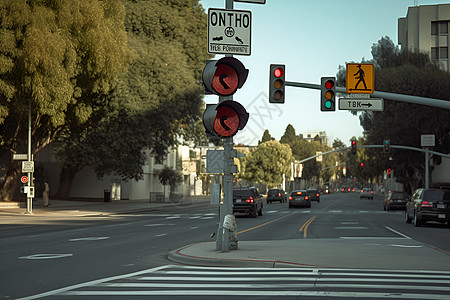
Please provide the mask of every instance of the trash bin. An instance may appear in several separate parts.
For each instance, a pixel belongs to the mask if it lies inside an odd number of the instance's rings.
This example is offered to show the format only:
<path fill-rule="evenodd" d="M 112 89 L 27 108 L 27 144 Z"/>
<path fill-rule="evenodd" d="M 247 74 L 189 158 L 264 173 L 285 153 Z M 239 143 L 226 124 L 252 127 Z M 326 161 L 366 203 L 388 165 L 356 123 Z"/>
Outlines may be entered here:
<path fill-rule="evenodd" d="M 104 202 L 111 202 L 111 192 L 109 190 L 105 189 L 104 192 Z"/>

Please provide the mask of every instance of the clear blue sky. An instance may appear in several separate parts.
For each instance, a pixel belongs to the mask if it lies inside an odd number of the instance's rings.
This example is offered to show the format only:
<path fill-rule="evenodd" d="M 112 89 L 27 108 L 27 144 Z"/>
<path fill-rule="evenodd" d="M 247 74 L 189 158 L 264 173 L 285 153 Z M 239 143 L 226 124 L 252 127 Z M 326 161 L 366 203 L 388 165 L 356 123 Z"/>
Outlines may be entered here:
<path fill-rule="evenodd" d="M 234 100 L 240 102 L 251 115 L 247 126 L 234 137 L 235 143 L 242 143 L 256 146 L 266 128 L 277 141 L 283 135 L 288 124 L 292 124 L 298 134 L 309 132 L 325 131 L 329 139 L 329 143 L 338 138 L 348 145 L 352 136 L 363 136 L 358 116 L 353 116 L 349 111 L 320 112 L 320 91 L 286 86 L 285 104 L 268 104 L 268 93 L 269 65 L 273 63 L 286 64 L 286 80 L 319 84 L 321 76 L 335 76 L 339 66 L 351 61 L 358 62 L 363 58 L 372 59 L 371 46 L 384 36 L 389 36 L 396 45 L 398 41 L 398 18 L 406 17 L 408 8 L 415 5 L 415 0 L 266 0 L 266 5 L 234 2 L 234 9 L 247 10 L 252 11 L 252 54 L 248 56 L 235 55 L 249 70 L 249 76 L 245 84 L 234 96 Z M 200 0 L 206 12 L 210 8 L 225 8 L 225 0 Z M 448 1 L 417 0 L 419 5 L 427 5 L 449 3 Z M 218 96 L 205 96 L 205 103 L 218 103 Z M 217 60 L 223 55 L 216 55 Z"/>

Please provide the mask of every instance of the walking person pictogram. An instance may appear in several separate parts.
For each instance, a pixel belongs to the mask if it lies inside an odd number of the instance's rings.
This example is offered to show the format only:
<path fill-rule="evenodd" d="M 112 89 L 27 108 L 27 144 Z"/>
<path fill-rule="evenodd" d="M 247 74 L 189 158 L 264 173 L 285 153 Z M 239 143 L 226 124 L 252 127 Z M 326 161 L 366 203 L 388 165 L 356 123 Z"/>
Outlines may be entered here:
<path fill-rule="evenodd" d="M 367 87 L 364 77 L 365 77 L 365 73 L 361 66 L 361 64 L 360 64 L 356 67 L 358 67 L 358 71 L 354 74 L 352 75 L 356 77 L 354 78 L 359 80 L 357 82 L 354 89 L 352 90 L 358 90 L 358 85 L 362 82 L 364 86 L 364 89 L 359 89 L 362 90 L 368 90 Z"/>

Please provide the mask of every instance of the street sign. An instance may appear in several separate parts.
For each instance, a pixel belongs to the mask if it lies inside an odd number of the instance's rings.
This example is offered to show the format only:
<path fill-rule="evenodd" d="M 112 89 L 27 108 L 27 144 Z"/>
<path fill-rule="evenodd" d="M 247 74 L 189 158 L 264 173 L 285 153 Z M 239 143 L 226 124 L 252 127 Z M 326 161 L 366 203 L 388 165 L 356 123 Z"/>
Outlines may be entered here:
<path fill-rule="evenodd" d="M 339 98 L 339 110 L 344 110 L 367 111 L 383 111 L 384 109 L 384 99 L 380 98 Z"/>
<path fill-rule="evenodd" d="M 233 10 L 210 8 L 208 11 L 208 53 L 215 54 L 251 55 L 251 11 Z"/>
<path fill-rule="evenodd" d="M 421 147 L 434 147 L 435 145 L 435 135 L 433 134 L 428 134 L 426 135 L 421 135 Z"/>
<path fill-rule="evenodd" d="M 373 94 L 374 90 L 375 81 L 374 66 L 373 64 L 368 64 L 348 63 L 346 66 L 346 93 Z"/>
<path fill-rule="evenodd" d="M 13 160 L 27 160 L 28 158 L 28 154 L 13 154 Z"/>
<path fill-rule="evenodd" d="M 34 161 L 22 161 L 22 173 L 33 173 L 34 171 Z"/>
<path fill-rule="evenodd" d="M 207 150 L 206 173 L 223 173 L 224 171 L 224 150 Z"/>
<path fill-rule="evenodd" d="M 21 179 L 22 184 L 23 183 L 27 183 L 28 181 L 28 177 L 26 176 L 22 176 Z"/>

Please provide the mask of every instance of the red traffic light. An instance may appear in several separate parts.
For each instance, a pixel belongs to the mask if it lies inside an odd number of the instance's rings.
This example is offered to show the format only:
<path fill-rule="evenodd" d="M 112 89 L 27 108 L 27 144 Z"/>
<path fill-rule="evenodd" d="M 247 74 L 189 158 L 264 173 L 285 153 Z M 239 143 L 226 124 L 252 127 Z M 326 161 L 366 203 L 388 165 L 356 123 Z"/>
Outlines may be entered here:
<path fill-rule="evenodd" d="M 360 165 L 362 169 L 364 167 L 364 163 L 361 162 Z"/>
<path fill-rule="evenodd" d="M 328 80 L 327 82 L 326 80 L 325 87 L 328 89 L 332 89 L 334 86 L 334 82 L 332 80 Z"/>
<path fill-rule="evenodd" d="M 206 132 L 213 135 L 223 137 L 230 137 L 236 134 L 238 130 L 242 130 L 245 126 L 248 120 L 249 115 L 243 106 L 239 103 L 231 100 L 227 100 L 222 102 L 218 104 L 209 105 L 206 109 L 203 115 L 203 122 Z"/>
<path fill-rule="evenodd" d="M 223 96 L 233 95 L 239 88 L 241 88 L 247 79 L 249 70 L 245 68 L 243 64 L 238 59 L 231 57 L 224 57 L 219 60 L 208 61 L 202 73 L 202 77 L 205 88 L 207 92 Z"/>
<path fill-rule="evenodd" d="M 276 68 L 273 72 L 275 77 L 279 78 L 283 76 L 284 72 L 283 68 L 279 67 L 280 68 Z"/>

